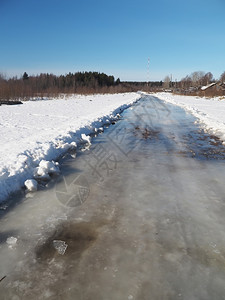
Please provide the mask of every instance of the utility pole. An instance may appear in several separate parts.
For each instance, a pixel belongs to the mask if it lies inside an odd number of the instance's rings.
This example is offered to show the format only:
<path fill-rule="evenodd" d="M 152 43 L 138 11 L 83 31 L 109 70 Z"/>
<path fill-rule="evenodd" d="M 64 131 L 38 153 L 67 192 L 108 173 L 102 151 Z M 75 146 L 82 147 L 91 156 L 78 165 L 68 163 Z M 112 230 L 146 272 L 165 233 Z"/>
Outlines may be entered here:
<path fill-rule="evenodd" d="M 149 81 L 150 73 L 149 68 L 150 70 L 150 59 L 148 56 L 147 70 L 147 88 L 149 85 Z"/>

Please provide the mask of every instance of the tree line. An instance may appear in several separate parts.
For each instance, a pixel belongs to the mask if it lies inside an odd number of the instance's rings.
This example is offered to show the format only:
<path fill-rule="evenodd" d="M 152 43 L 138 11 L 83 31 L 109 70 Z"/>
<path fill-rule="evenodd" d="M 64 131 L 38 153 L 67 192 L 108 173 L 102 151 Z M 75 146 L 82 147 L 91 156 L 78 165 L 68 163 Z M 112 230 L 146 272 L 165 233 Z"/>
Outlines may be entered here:
<path fill-rule="evenodd" d="M 212 73 L 210 72 L 196 71 L 192 73 L 183 78 L 179 81 L 173 81 L 171 77 L 167 75 L 164 79 L 163 86 L 165 88 L 170 88 L 176 86 L 177 88 L 186 89 L 193 88 L 197 88 L 202 86 L 206 86 L 216 81 L 214 78 Z M 219 82 L 224 83 L 225 81 L 225 72 L 223 72 L 220 77 L 218 81 L 221 81 Z"/>
<path fill-rule="evenodd" d="M 141 91 L 154 92 L 161 91 L 164 89 L 171 89 L 174 91 L 181 93 L 186 93 L 192 91 L 196 91 L 199 87 L 207 85 L 215 81 L 211 72 L 196 71 L 178 81 L 173 81 L 171 76 L 166 76 L 164 81 L 138 82 L 121 82 L 119 78 L 115 80 L 114 76 L 103 73 L 95 72 L 82 72 L 70 73 L 58 76 L 53 74 L 44 73 L 34 76 L 33 75 L 29 76 L 26 72 L 19 78 L 17 77 L 7 78 L 0 73 L 0 100 L 9 100 L 28 99 L 38 97 L 56 97 L 60 94 L 64 93 L 69 94 L 73 93 L 78 94 L 109 93 L 116 93 Z M 221 83 L 225 83 L 225 72 L 223 72 L 219 79 Z M 220 90 L 220 94 L 225 94 L 224 90 Z"/>
<path fill-rule="evenodd" d="M 8 79 L 4 76 L 0 74 L 0 99 L 14 99 L 35 97 L 50 96 L 55 96 L 61 93 L 79 93 L 81 94 L 114 92 L 124 92 L 124 88 L 125 87 L 121 86 L 120 79 L 115 80 L 114 76 L 103 73 L 95 72 L 82 72 L 70 73 L 63 75 L 58 76 L 53 74 L 46 73 L 42 73 L 38 75 L 34 76 L 29 76 L 25 71 L 21 78 L 13 77 Z"/>

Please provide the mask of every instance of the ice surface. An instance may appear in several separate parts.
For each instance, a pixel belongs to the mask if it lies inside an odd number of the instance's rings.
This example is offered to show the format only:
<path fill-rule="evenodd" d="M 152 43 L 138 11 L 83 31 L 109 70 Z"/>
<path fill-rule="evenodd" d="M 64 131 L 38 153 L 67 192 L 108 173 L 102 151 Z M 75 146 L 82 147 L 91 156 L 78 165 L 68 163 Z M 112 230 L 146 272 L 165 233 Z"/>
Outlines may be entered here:
<path fill-rule="evenodd" d="M 199 119 L 205 129 L 215 134 L 225 141 L 225 120 L 224 116 L 225 108 L 225 98 L 223 97 L 207 98 L 201 97 L 176 95 L 168 93 L 157 93 L 157 97 L 167 102 L 180 106 L 189 112 L 190 112 Z"/>
<path fill-rule="evenodd" d="M 1 268 L 0 277 L 7 276 L 0 285 L 0 294 L 3 299 L 12 299 L 15 295 L 23 300 L 34 299 L 57 299 L 59 296 L 66 300 L 77 299 L 137 299 L 223 299 L 225 292 L 225 261 L 224 257 L 225 225 L 224 213 L 225 171 L 222 153 L 216 154 L 216 159 L 207 158 L 207 152 L 218 148 L 206 140 L 207 135 L 201 131 L 199 125 L 194 124 L 195 118 L 176 105 L 166 104 L 151 96 L 125 112 L 121 121 L 93 139 L 90 150 L 78 155 L 77 159 L 65 160 L 65 164 L 61 164 L 61 180 L 47 189 L 33 194 L 35 201 L 28 201 L 24 199 L 0 220 L 0 226 L 3 237 L 17 236 L 21 242 L 17 244 L 13 251 L 8 251 L 7 243 L 2 243 L 0 249 Z M 83 200 L 80 190 L 88 187 L 76 179 L 81 176 L 85 178 L 90 190 L 87 198 L 74 208 L 68 205 L 71 194 L 67 188 L 71 186 L 75 200 Z M 56 198 L 56 191 L 61 191 L 61 198 Z"/>

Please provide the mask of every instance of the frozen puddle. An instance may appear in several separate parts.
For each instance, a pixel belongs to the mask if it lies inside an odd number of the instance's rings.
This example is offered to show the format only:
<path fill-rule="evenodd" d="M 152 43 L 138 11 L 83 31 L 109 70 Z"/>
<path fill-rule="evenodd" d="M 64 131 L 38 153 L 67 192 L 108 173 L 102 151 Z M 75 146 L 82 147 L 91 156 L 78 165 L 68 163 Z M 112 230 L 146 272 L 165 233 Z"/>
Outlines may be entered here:
<path fill-rule="evenodd" d="M 94 139 L 89 149 L 82 153 L 78 153 L 76 159 L 69 155 L 61 161 L 61 175 L 56 180 L 52 180 L 45 189 L 28 195 L 22 199 L 15 199 L 16 205 L 3 213 L 0 222 L 0 256 L 1 260 L 0 277 L 0 299 L 105 299 L 110 300 L 121 299 L 223 299 L 225 294 L 225 205 L 224 166 L 225 152 L 224 147 L 219 139 L 202 131 L 195 119 L 180 108 L 166 104 L 152 96 L 147 96 L 123 113 L 123 119 L 110 127 Z"/>

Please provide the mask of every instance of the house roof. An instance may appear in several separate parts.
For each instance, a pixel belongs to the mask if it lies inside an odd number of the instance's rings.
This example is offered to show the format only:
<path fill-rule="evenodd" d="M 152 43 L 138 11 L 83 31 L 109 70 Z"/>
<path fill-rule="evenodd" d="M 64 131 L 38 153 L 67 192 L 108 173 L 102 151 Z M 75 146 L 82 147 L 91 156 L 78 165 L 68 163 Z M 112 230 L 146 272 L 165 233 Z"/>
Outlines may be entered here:
<path fill-rule="evenodd" d="M 205 90 L 217 84 L 217 82 L 213 82 L 215 83 L 212 83 L 206 86 L 203 86 L 202 85 L 201 90 Z"/>

